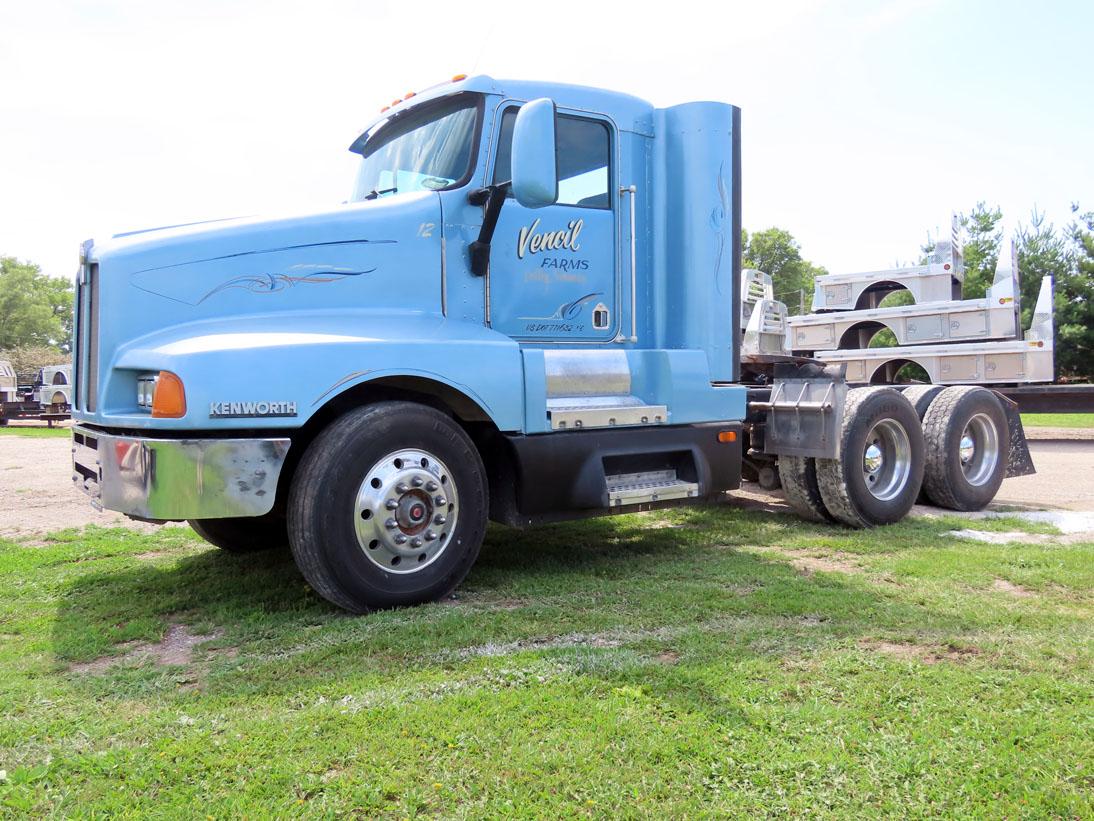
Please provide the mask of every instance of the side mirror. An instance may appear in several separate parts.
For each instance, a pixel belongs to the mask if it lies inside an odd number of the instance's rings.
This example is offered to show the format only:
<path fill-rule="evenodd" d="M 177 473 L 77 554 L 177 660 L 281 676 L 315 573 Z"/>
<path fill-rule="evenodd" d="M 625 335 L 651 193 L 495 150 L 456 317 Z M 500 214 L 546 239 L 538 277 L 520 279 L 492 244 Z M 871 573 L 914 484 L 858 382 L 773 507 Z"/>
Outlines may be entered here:
<path fill-rule="evenodd" d="M 514 125 L 511 156 L 512 189 L 515 197 L 523 207 L 538 208 L 554 204 L 558 197 L 556 143 L 556 111 L 554 101 L 548 98 L 540 98 L 524 104 L 518 111 Z"/>

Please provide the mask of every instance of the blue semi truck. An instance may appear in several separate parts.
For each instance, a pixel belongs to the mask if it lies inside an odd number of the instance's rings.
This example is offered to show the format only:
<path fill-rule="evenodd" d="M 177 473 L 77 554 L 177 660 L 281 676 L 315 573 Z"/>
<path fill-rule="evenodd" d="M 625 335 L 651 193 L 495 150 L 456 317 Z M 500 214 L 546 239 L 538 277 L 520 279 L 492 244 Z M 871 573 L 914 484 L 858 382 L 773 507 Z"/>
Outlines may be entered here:
<path fill-rule="evenodd" d="M 459 77 L 390 105 L 350 146 L 361 158 L 351 201 L 330 210 L 287 217 L 233 219 L 127 233 L 81 246 L 74 354 L 74 480 L 98 506 L 150 521 L 187 520 L 207 541 L 231 552 L 288 545 L 307 581 L 327 600 L 354 612 L 435 600 L 458 586 L 477 557 L 488 518 L 511 526 L 720 500 L 745 477 L 782 486 L 792 506 L 805 517 L 860 528 L 903 518 L 921 492 L 949 508 L 972 509 L 988 504 L 1004 476 L 1032 470 L 1014 407 L 983 387 L 849 387 L 838 368 L 761 345 L 771 302 L 741 294 L 741 111 L 732 105 L 701 101 L 660 109 L 632 96 L 583 87 Z"/>

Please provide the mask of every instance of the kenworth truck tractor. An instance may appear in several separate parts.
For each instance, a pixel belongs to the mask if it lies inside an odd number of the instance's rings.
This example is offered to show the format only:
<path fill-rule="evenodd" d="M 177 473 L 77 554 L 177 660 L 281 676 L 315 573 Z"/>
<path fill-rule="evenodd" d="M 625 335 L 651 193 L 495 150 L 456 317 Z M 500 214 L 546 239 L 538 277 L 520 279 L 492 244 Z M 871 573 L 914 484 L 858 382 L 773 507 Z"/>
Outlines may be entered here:
<path fill-rule="evenodd" d="M 323 598 L 354 612 L 435 600 L 459 585 L 478 555 L 488 518 L 512 526 L 723 500 L 743 479 L 779 476 L 789 502 L 805 517 L 858 528 L 901 520 L 922 492 L 936 503 L 963 510 L 986 506 L 1006 475 L 1032 470 L 1014 407 L 983 387 L 914 389 L 912 396 L 887 385 L 849 389 L 839 367 L 787 354 L 784 307 L 762 291 L 742 299 L 741 236 L 740 110 L 728 104 L 697 102 L 659 109 L 635 97 L 582 87 L 461 77 L 390 105 L 349 147 L 361 160 L 351 201 L 331 210 L 281 218 L 224 220 L 121 234 L 82 245 L 76 310 L 74 480 L 98 506 L 150 521 L 187 520 L 204 539 L 230 552 L 289 545 L 302 574 Z"/>

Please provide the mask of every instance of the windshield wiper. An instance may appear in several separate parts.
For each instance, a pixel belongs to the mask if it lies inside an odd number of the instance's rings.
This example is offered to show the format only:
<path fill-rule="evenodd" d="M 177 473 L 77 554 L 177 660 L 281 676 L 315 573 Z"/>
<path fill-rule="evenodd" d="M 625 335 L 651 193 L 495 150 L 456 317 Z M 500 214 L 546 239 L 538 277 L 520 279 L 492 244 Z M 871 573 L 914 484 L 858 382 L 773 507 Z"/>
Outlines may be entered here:
<path fill-rule="evenodd" d="M 379 190 L 374 189 L 364 196 L 362 200 L 373 200 L 384 194 L 393 193 L 397 192 L 397 187 L 393 187 Z"/>

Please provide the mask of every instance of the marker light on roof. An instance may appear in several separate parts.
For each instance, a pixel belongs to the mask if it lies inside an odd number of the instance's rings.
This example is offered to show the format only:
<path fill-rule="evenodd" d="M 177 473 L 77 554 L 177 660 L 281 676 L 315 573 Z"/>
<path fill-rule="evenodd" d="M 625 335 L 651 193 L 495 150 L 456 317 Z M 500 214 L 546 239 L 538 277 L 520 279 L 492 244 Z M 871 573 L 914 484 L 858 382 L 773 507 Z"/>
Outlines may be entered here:
<path fill-rule="evenodd" d="M 466 79 L 468 75 L 464 74 L 458 74 L 452 77 L 452 82 L 458 82 Z"/>
<path fill-rule="evenodd" d="M 402 102 L 402 100 L 400 99 L 395 99 L 391 104 L 391 106 L 395 106 Z"/>
<path fill-rule="evenodd" d="M 384 106 L 384 107 L 380 109 L 380 113 L 383 113 L 389 110 L 390 108 L 390 106 Z"/>
<path fill-rule="evenodd" d="M 410 98 L 416 96 L 416 92 L 412 91 L 405 93 L 404 100 L 405 100 Z"/>

